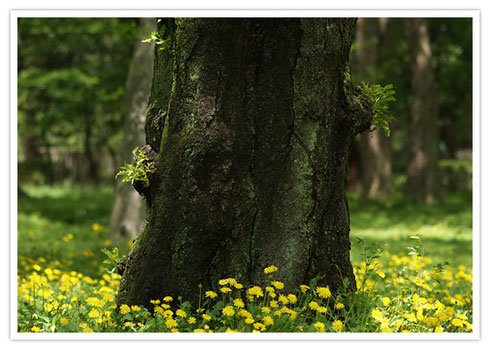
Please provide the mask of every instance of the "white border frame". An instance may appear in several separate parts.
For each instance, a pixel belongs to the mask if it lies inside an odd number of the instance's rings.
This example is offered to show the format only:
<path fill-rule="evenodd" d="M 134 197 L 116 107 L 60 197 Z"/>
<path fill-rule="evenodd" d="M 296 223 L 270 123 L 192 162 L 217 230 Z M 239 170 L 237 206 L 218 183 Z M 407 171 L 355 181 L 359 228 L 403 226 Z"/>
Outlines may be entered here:
<path fill-rule="evenodd" d="M 133 10 L 10 10 L 10 137 L 10 268 L 10 339 L 19 340 L 289 340 L 467 340 L 479 340 L 481 332 L 481 318 L 480 271 L 481 267 L 480 194 L 480 129 L 481 125 L 480 110 L 480 96 L 481 92 L 480 67 L 480 10 L 474 10 L 315 10 L 288 9 L 284 10 Z M 17 189 L 17 20 L 22 17 L 130 17 L 134 18 L 145 17 L 389 17 L 393 18 L 418 17 L 434 18 L 439 17 L 464 17 L 473 19 L 473 229 L 473 333 L 315 333 L 311 334 L 295 333 L 262 333 L 258 334 L 240 333 L 216 333 L 210 334 L 188 333 L 55 333 L 17 333 L 17 314 L 17 194 L 12 189 Z"/>

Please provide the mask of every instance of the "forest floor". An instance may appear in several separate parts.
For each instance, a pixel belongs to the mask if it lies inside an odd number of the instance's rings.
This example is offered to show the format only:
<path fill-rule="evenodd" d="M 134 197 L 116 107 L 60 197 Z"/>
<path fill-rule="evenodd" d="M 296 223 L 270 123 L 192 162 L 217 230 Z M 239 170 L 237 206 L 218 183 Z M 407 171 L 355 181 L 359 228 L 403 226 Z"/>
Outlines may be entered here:
<path fill-rule="evenodd" d="M 328 302 L 330 292 L 327 286 L 302 286 L 296 295 L 279 295 L 280 306 L 271 294 L 270 307 L 255 302 L 251 294 L 262 292 L 261 287 L 255 285 L 246 291 L 250 301 L 243 305 L 237 281 L 232 278 L 219 281 L 237 288 L 238 296 L 227 295 L 231 288 L 221 288 L 223 301 L 210 301 L 219 295 L 212 291 L 206 291 L 206 315 L 195 314 L 189 302 L 181 302 L 175 319 L 154 300 L 156 314 L 152 317 L 144 307 L 122 305 L 120 314 L 114 311 L 120 276 L 102 263 L 107 258 L 101 250 L 118 248 L 121 256 L 127 254 L 133 241 L 114 241 L 108 238 L 107 232 L 113 200 L 113 189 L 108 186 L 94 187 L 61 185 L 57 186 L 24 186 L 18 205 L 18 332 L 250 332 L 254 331 L 285 332 L 472 332 L 472 226 L 471 193 L 446 194 L 444 201 L 430 207 L 410 205 L 399 191 L 381 201 L 362 202 L 355 193 L 349 193 L 351 220 L 352 259 L 357 286 L 357 293 L 341 293 L 336 296 L 335 311 Z M 280 281 L 269 282 L 280 291 L 284 286 Z M 269 266 L 264 273 L 277 270 L 276 266 Z M 162 300 L 173 300 L 168 296 Z"/>
<path fill-rule="evenodd" d="M 113 191 L 111 186 L 94 187 L 70 185 L 57 186 L 23 186 L 28 197 L 20 196 L 18 206 L 18 255 L 29 257 L 35 259 L 48 256 L 52 259 L 72 261 L 74 270 L 91 275 L 98 273 L 100 265 L 95 266 L 94 261 L 104 261 L 105 255 L 101 252 L 101 248 L 117 246 L 122 254 L 128 253 L 131 241 L 114 241 L 107 237 L 106 230 L 110 217 L 113 199 Z M 382 200 L 366 202 L 361 201 L 356 193 L 348 193 L 351 221 L 352 261 L 361 261 L 362 248 L 357 238 L 362 239 L 368 246 L 379 242 L 383 251 L 393 254 L 403 255 L 408 253 L 408 247 L 415 245 L 410 237 L 414 235 L 421 237 L 425 255 L 435 263 L 449 262 L 450 266 L 456 268 L 460 265 L 472 267 L 472 192 L 449 193 L 444 196 L 444 201 L 431 206 L 417 205 L 410 204 L 399 191 Z"/>

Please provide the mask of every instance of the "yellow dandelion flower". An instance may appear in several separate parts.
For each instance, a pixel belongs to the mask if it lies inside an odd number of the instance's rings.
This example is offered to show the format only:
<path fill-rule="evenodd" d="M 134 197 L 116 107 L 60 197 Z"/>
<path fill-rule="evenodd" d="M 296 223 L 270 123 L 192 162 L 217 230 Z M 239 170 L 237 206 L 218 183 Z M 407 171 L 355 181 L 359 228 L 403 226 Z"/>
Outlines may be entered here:
<path fill-rule="evenodd" d="M 188 319 L 188 323 L 190 324 L 194 324 L 196 323 L 196 319 L 195 317 L 191 317 Z"/>
<path fill-rule="evenodd" d="M 297 302 L 297 298 L 296 295 L 292 294 L 288 294 L 287 299 L 288 297 L 288 299 L 291 304 L 295 304 Z"/>
<path fill-rule="evenodd" d="M 280 303 L 281 302 L 283 305 L 287 305 L 289 303 L 289 299 L 284 295 L 281 294 L 278 299 Z"/>
<path fill-rule="evenodd" d="M 316 330 L 316 332 L 324 332 L 325 328 L 325 327 L 324 323 L 320 322 L 318 322 L 314 324 L 314 326 Z"/>
<path fill-rule="evenodd" d="M 256 286 L 249 288 L 247 291 L 248 294 L 252 296 L 262 297 L 264 295 L 262 290 L 261 287 L 257 286 Z"/>
<path fill-rule="evenodd" d="M 386 297 L 383 297 L 382 300 L 383 305 L 386 306 L 390 303 L 390 298 Z"/>
<path fill-rule="evenodd" d="M 165 322 L 166 326 L 169 328 L 173 328 L 178 326 L 178 322 L 172 318 L 167 318 Z"/>
<path fill-rule="evenodd" d="M 381 312 L 377 309 L 374 309 L 371 314 L 371 315 L 374 319 L 378 320 L 382 318 L 383 318 L 383 316 Z"/>
<path fill-rule="evenodd" d="M 210 298 L 213 299 L 217 297 L 217 293 L 216 293 L 213 291 L 207 291 L 205 294 L 205 296 Z"/>
<path fill-rule="evenodd" d="M 265 268 L 264 271 L 265 274 L 271 274 L 277 271 L 279 269 L 276 266 L 272 265 L 270 266 Z"/>
<path fill-rule="evenodd" d="M 86 333 L 93 333 L 94 332 L 91 328 L 87 327 L 88 328 L 84 328 L 83 332 Z"/>
<path fill-rule="evenodd" d="M 238 316 L 246 318 L 248 317 L 252 317 L 251 313 L 246 310 L 242 309 L 238 311 Z"/>
<path fill-rule="evenodd" d="M 31 328 L 31 332 L 32 332 L 36 333 L 40 331 L 40 328 L 36 326 L 34 326 Z"/>
<path fill-rule="evenodd" d="M 451 324 L 457 327 L 463 327 L 463 323 L 461 319 L 455 318 L 451 320 Z"/>
<path fill-rule="evenodd" d="M 122 305 L 121 305 L 120 309 L 120 313 L 123 315 L 131 311 L 130 307 L 128 305 L 124 304 Z"/>
<path fill-rule="evenodd" d="M 310 287 L 306 285 L 300 285 L 300 289 L 302 294 L 304 294 L 308 291 L 306 290 L 310 290 Z"/>
<path fill-rule="evenodd" d="M 278 302 L 275 300 L 271 300 L 269 303 L 270 306 L 274 308 L 277 308 L 278 306 Z"/>
<path fill-rule="evenodd" d="M 96 318 L 100 316 L 100 314 L 97 310 L 93 309 L 89 312 L 88 316 L 91 318 Z"/>
<path fill-rule="evenodd" d="M 270 308 L 266 307 L 262 307 L 261 309 L 262 313 L 270 313 L 271 309 L 270 311 Z"/>
<path fill-rule="evenodd" d="M 203 313 L 202 318 L 207 321 L 211 320 L 211 316 L 207 315 L 209 314 L 204 314 Z"/>
<path fill-rule="evenodd" d="M 342 330 L 344 326 L 342 322 L 339 320 L 337 320 L 332 323 L 332 327 L 333 327 L 335 331 L 340 331 Z"/>
<path fill-rule="evenodd" d="M 128 321 L 123 324 L 125 325 L 123 326 L 128 327 L 132 326 L 132 322 Z"/>
<path fill-rule="evenodd" d="M 340 303 L 336 303 L 334 307 L 336 309 L 340 309 L 344 308 L 344 304 Z"/>
<path fill-rule="evenodd" d="M 132 305 L 131 308 L 131 309 L 133 312 L 137 312 L 141 310 L 141 309 L 140 307 L 136 305 Z"/>
<path fill-rule="evenodd" d="M 327 309 L 326 307 L 318 307 L 316 311 L 320 313 L 326 313 Z"/>
<path fill-rule="evenodd" d="M 223 308 L 222 311 L 223 314 L 229 317 L 233 316 L 235 313 L 235 312 L 232 306 L 227 306 Z"/>
<path fill-rule="evenodd" d="M 329 298 L 331 296 L 331 292 L 328 286 L 324 287 L 317 287 L 316 290 L 317 294 L 322 298 Z"/>
<path fill-rule="evenodd" d="M 385 323 L 380 326 L 380 328 L 381 332 L 386 333 L 391 333 L 393 332 L 389 326 L 387 326 L 389 325 Z"/>
<path fill-rule="evenodd" d="M 61 317 L 63 318 L 59 318 L 61 319 L 59 320 L 62 325 L 67 325 L 69 323 L 68 319 L 65 318 L 65 317 Z"/>
<path fill-rule="evenodd" d="M 227 282 L 230 286 L 233 286 L 237 284 L 237 281 L 233 278 L 229 278 L 228 277 Z"/>
<path fill-rule="evenodd" d="M 249 317 L 248 316 L 245 320 L 246 323 L 249 324 L 253 324 L 255 322 L 253 318 Z"/>
<path fill-rule="evenodd" d="M 266 327 L 264 324 L 258 322 L 253 324 L 254 329 L 258 330 L 263 331 L 267 328 Z"/>
<path fill-rule="evenodd" d="M 170 296 L 167 296 L 163 298 L 163 301 L 166 302 L 172 302 L 173 300 L 174 299 Z"/>
<path fill-rule="evenodd" d="M 317 310 L 319 308 L 319 304 L 316 302 L 315 301 L 311 301 L 308 305 L 312 310 Z"/>
<path fill-rule="evenodd" d="M 196 329 L 192 332 L 197 333 L 204 333 L 205 331 L 203 329 L 199 328 Z"/>
<path fill-rule="evenodd" d="M 243 300 L 238 298 L 234 300 L 234 306 L 238 308 L 243 308 L 245 305 L 243 301 L 241 301 Z"/>
<path fill-rule="evenodd" d="M 177 310 L 176 311 L 176 315 L 179 317 L 185 318 L 187 315 L 188 314 L 184 311 L 180 309 L 179 309 Z"/>
<path fill-rule="evenodd" d="M 269 316 L 265 316 L 263 319 L 263 322 L 265 326 L 269 326 L 274 324 L 274 322 L 273 318 Z"/>
<path fill-rule="evenodd" d="M 228 293 L 232 291 L 233 290 L 228 287 L 223 287 L 219 290 L 224 294 Z"/>
<path fill-rule="evenodd" d="M 284 288 L 284 283 L 283 283 L 279 281 L 272 281 L 271 284 L 273 286 L 277 289 L 279 290 Z"/>
<path fill-rule="evenodd" d="M 239 283 L 237 283 L 233 286 L 237 289 L 242 289 L 243 287 L 243 285 Z"/>

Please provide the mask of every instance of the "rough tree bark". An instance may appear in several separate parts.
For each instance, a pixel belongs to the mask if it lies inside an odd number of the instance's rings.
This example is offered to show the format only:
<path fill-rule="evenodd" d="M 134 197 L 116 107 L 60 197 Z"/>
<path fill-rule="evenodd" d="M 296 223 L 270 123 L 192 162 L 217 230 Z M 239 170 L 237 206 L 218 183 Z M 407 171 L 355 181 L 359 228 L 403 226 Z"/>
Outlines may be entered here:
<path fill-rule="evenodd" d="M 360 169 L 359 174 L 361 182 L 361 196 L 365 199 L 376 199 L 384 196 L 392 190 L 391 169 L 391 144 L 383 131 L 375 130 L 376 131 L 362 133 L 358 139 L 358 146 L 360 161 Z M 384 18 L 361 18 L 357 20 L 356 41 L 356 50 L 353 59 L 353 72 L 361 78 L 361 80 L 372 83 L 376 83 L 376 70 L 381 41 L 386 25 Z"/>
<path fill-rule="evenodd" d="M 147 121 L 147 141 L 158 154 L 155 160 L 156 172 L 151 176 L 147 196 L 150 206 L 149 221 L 127 258 L 118 296 L 118 303 L 151 305 L 149 300 L 171 295 L 195 302 L 199 294 L 198 284 L 215 289 L 220 278 L 233 277 L 245 285 L 265 283 L 264 267 L 273 264 L 280 268 L 276 277 L 284 282 L 289 290 L 320 275 L 319 285 L 329 285 L 334 292 L 344 277 L 355 289 L 355 281 L 349 256 L 349 213 L 344 187 L 349 148 L 358 132 L 368 129 L 372 118 L 370 102 L 348 81 L 348 59 L 355 26 L 355 19 L 195 19 L 161 20 L 159 28 L 164 37 L 172 36 L 172 48 L 158 52 Z"/>
<path fill-rule="evenodd" d="M 431 51 L 427 25 L 425 20 L 421 18 L 404 19 L 406 37 L 408 42 L 412 76 L 411 81 L 413 98 L 412 115 L 410 130 L 409 162 L 407 168 L 407 181 L 406 185 L 407 193 L 414 201 L 430 204 L 438 194 L 437 173 L 438 149 L 438 138 L 437 116 L 438 112 L 437 97 Z"/>
<path fill-rule="evenodd" d="M 132 62 L 126 83 L 126 113 L 124 123 L 124 131 L 125 137 L 121 149 L 121 162 L 132 163 L 132 150 L 137 146 L 145 145 L 145 123 L 148 104 L 148 98 L 152 81 L 154 44 L 143 43 L 139 39 L 134 48 Z M 117 181 L 115 189 L 115 196 L 109 228 L 109 236 L 117 237 L 135 238 L 143 227 L 146 210 L 146 204 L 143 198 L 128 184 Z M 140 23 L 141 32 L 156 31 L 155 19 L 147 18 L 141 18 Z"/>

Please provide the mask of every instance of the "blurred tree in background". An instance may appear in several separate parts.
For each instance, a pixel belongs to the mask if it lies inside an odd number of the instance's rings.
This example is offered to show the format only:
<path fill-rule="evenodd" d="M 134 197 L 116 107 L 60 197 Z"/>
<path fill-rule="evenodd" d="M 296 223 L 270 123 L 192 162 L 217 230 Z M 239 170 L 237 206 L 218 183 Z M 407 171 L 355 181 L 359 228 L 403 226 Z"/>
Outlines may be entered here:
<path fill-rule="evenodd" d="M 137 38 L 134 45 L 133 58 L 126 83 L 126 92 L 125 96 L 126 104 L 123 130 L 125 135 L 120 148 L 120 155 L 123 162 L 128 163 L 133 163 L 132 152 L 134 148 L 145 144 L 145 128 L 146 114 L 153 72 L 154 43 L 142 42 L 141 38 Z M 109 236 L 135 238 L 142 228 L 146 211 L 146 204 L 143 198 L 128 184 L 118 180 L 115 187 L 115 197 L 109 229 Z M 139 24 L 141 31 L 150 32 L 156 31 L 156 20 L 152 18 L 141 18 Z"/>
<path fill-rule="evenodd" d="M 380 19 L 376 18 L 360 18 L 358 22 L 356 43 L 352 52 L 352 79 L 358 83 L 365 81 L 383 85 L 394 84 L 397 101 L 390 106 L 391 112 L 399 121 L 390 124 L 391 132 L 388 145 L 391 149 L 391 157 L 385 155 L 382 162 L 383 167 L 378 167 L 377 173 L 372 173 L 376 168 L 377 163 L 375 159 L 366 161 L 366 153 L 374 154 L 369 148 L 377 139 L 376 133 L 360 135 L 351 159 L 350 188 L 362 191 L 364 198 L 375 198 L 368 192 L 379 194 L 384 191 L 372 191 L 377 181 L 369 180 L 376 176 L 382 178 L 382 169 L 386 170 L 391 164 L 392 174 L 391 178 L 395 186 L 406 184 L 410 150 L 414 135 L 425 131 L 425 127 L 410 129 L 415 98 L 412 82 L 413 77 L 410 62 L 409 42 L 404 25 L 405 19 L 397 18 Z M 430 40 L 431 62 L 434 77 L 431 90 L 437 90 L 437 96 L 433 94 L 426 101 L 434 103 L 433 110 L 437 111 L 436 132 L 437 140 L 433 143 L 439 155 L 437 165 L 438 177 L 434 180 L 442 191 L 466 190 L 471 189 L 472 109 L 472 20 L 467 18 L 425 18 L 427 36 Z M 389 188 L 389 180 L 381 183 Z M 416 188 L 416 192 L 422 192 L 424 188 Z M 427 82 L 425 78 L 422 85 Z"/>
<path fill-rule="evenodd" d="M 382 197 L 392 190 L 391 167 L 391 144 L 390 139 L 386 136 L 382 130 L 372 130 L 374 131 L 362 133 L 358 138 L 358 145 L 360 165 L 359 173 L 360 181 L 361 194 L 364 199 L 374 199 Z M 382 48 L 386 34 L 386 30 L 387 20 L 383 18 L 360 18 L 357 22 L 357 28 L 354 54 L 352 58 L 352 71 L 356 80 L 361 80 L 373 84 L 378 81 L 378 60 L 379 52 Z"/>
<path fill-rule="evenodd" d="M 19 138 L 19 181 L 50 182 L 66 179 L 97 184 L 105 174 L 113 175 L 115 168 L 119 167 L 117 148 L 122 137 L 121 130 L 124 107 L 124 86 L 131 58 L 132 44 L 138 34 L 137 29 L 138 21 L 134 19 L 102 18 L 20 18 L 18 25 L 18 116 Z"/>

